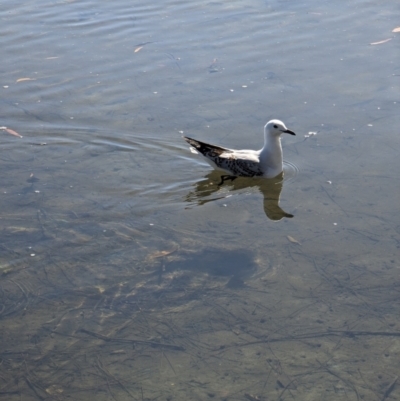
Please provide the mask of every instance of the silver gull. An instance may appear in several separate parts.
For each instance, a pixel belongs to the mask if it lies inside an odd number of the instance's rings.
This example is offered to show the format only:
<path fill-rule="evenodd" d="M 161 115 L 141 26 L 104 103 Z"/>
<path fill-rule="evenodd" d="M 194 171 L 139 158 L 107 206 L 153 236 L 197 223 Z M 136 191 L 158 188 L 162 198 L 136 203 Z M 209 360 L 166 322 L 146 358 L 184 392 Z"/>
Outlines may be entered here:
<path fill-rule="evenodd" d="M 226 179 L 234 180 L 237 176 L 248 177 L 259 177 L 272 178 L 276 177 L 283 172 L 283 161 L 281 139 L 281 134 L 284 133 L 295 135 L 293 131 L 289 130 L 282 121 L 274 119 L 268 122 L 264 128 L 264 146 L 259 150 L 238 150 L 226 148 L 210 144 L 187 137 L 183 137 L 195 150 L 202 154 L 213 167 L 229 173 L 221 177 L 220 186 Z"/>

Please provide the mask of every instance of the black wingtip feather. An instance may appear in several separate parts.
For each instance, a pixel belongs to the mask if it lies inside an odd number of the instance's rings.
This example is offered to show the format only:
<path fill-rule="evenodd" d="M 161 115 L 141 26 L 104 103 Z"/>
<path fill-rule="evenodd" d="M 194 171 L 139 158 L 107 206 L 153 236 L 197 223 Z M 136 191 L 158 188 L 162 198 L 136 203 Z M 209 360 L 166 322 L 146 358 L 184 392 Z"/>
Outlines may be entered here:
<path fill-rule="evenodd" d="M 220 154 L 224 152 L 229 151 L 227 149 L 213 145 L 184 136 L 183 138 L 192 146 L 201 153 L 204 154 L 211 151 L 217 154 Z"/>

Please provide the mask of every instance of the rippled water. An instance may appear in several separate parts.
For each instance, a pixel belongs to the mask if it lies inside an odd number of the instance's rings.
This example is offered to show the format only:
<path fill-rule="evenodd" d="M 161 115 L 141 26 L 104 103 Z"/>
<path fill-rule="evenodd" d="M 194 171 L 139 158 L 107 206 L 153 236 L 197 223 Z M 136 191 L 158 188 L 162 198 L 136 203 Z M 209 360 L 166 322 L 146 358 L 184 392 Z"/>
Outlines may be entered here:
<path fill-rule="evenodd" d="M 92 1 L 12 2 L 5 0 L 0 7 L 2 54 L 0 92 L 0 273 L 0 399 L 149 400 L 159 399 L 282 400 L 392 399 L 399 395 L 400 385 L 396 380 L 400 368 L 398 183 L 399 61 L 396 5 L 358 0 L 351 3 L 238 0 L 231 2 L 96 2 Z M 283 180 L 240 179 L 217 186 L 220 177 L 198 156 L 191 153 L 181 135 L 235 148 L 259 148 L 263 141 L 263 126 L 270 118 L 281 118 L 298 136 L 283 138 L 285 176 Z"/>

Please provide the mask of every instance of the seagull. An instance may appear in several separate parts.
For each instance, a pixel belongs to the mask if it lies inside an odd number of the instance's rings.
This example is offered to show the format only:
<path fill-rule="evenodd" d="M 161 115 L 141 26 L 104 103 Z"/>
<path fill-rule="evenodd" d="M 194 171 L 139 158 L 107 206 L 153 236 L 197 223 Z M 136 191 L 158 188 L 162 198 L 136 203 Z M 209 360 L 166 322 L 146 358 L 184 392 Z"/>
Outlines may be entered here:
<path fill-rule="evenodd" d="M 247 177 L 257 177 L 274 178 L 283 173 L 283 162 L 281 140 L 281 134 L 286 133 L 292 135 L 296 135 L 293 131 L 289 130 L 282 121 L 274 119 L 268 122 L 264 127 L 264 145 L 262 149 L 258 150 L 238 150 L 230 149 L 206 143 L 187 137 L 183 137 L 196 151 L 200 152 L 213 167 L 228 173 L 229 174 L 221 176 L 221 182 L 217 185 L 221 185 L 227 180 L 234 181 L 238 176 Z"/>

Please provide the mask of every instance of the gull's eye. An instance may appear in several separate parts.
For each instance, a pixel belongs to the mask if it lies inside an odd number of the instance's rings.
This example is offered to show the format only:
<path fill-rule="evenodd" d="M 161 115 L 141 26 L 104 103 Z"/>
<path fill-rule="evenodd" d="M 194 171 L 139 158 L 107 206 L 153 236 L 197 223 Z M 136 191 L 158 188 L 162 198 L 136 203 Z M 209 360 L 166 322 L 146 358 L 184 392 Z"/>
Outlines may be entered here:
<path fill-rule="evenodd" d="M 278 125 L 274 124 L 276 125 L 272 126 L 276 129 L 278 129 Z"/>

